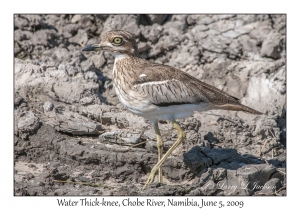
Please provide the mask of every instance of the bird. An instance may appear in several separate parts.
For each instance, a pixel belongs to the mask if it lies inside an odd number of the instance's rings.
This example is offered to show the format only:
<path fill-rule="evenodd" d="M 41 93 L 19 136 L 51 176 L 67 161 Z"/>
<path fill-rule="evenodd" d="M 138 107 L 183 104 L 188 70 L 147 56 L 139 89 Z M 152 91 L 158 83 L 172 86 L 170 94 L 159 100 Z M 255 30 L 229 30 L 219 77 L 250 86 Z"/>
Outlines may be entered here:
<path fill-rule="evenodd" d="M 256 110 L 242 104 L 239 99 L 213 86 L 203 82 L 185 72 L 173 67 L 153 62 L 140 57 L 138 51 L 138 47 L 135 35 L 127 31 L 121 30 L 110 30 L 105 33 L 100 43 L 91 44 L 84 47 L 81 51 L 108 51 L 114 54 L 115 59 L 112 71 L 113 82 L 119 101 L 130 111 L 135 114 L 143 117 L 152 123 L 156 136 L 156 142 L 158 153 L 158 162 L 152 169 L 146 182 L 143 189 L 153 182 L 156 174 L 158 171 L 158 182 L 163 183 L 162 168 L 162 164 L 186 137 L 185 133 L 176 120 L 193 115 L 195 111 L 200 112 L 217 109 L 236 111 L 241 111 L 257 115 L 263 114 Z M 163 141 L 158 124 L 159 120 L 166 120 L 171 121 L 178 134 L 177 139 L 163 156 Z"/>

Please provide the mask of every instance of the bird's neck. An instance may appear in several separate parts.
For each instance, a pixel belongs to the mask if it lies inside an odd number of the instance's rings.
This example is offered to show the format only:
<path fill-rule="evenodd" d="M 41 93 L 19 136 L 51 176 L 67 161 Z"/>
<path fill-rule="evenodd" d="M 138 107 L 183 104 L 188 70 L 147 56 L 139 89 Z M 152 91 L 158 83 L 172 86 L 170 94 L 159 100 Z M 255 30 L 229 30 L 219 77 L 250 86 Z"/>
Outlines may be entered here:
<path fill-rule="evenodd" d="M 133 82 L 137 77 L 136 67 L 138 67 L 140 58 L 138 58 L 138 57 L 126 54 L 119 54 L 115 55 L 115 60 L 113 70 L 113 81 L 116 86 L 118 86 L 118 83 L 122 83 L 125 86 L 130 86 L 134 83 Z"/>

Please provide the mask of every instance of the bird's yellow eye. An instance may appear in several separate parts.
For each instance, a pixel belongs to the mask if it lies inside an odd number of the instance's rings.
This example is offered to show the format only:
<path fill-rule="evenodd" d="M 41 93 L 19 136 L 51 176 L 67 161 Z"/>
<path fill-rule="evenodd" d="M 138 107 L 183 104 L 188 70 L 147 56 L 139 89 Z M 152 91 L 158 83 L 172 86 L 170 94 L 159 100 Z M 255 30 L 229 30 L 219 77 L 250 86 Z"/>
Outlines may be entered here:
<path fill-rule="evenodd" d="M 113 39 L 113 43 L 119 45 L 122 43 L 122 38 L 118 37 L 116 37 Z"/>

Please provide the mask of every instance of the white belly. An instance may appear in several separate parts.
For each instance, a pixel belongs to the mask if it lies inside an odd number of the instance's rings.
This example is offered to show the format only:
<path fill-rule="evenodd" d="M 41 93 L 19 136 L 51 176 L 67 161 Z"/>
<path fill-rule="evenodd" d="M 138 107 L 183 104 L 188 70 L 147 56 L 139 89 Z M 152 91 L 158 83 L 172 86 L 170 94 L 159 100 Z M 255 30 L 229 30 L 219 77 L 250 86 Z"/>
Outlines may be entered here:
<path fill-rule="evenodd" d="M 203 112 L 201 111 L 206 111 L 212 109 L 211 105 L 203 102 L 199 104 L 185 104 L 181 105 L 161 106 L 157 106 L 152 104 L 149 100 L 145 98 L 141 100 L 136 101 L 132 100 L 128 100 L 128 98 L 131 94 L 135 94 L 130 92 L 126 95 L 126 99 L 124 96 L 118 88 L 116 86 L 116 92 L 120 101 L 127 109 L 133 113 L 143 117 L 153 122 L 157 121 L 158 120 L 173 120 L 183 118 L 190 116 L 194 114 L 194 111 Z"/>

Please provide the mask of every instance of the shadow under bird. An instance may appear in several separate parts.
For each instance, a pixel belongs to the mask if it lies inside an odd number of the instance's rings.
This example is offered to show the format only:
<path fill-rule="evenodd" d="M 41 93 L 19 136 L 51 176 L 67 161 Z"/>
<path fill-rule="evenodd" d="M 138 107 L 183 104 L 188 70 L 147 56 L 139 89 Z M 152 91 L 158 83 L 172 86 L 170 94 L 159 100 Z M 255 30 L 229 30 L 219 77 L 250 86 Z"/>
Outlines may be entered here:
<path fill-rule="evenodd" d="M 158 181 L 162 183 L 162 164 L 172 152 L 183 140 L 186 136 L 184 132 L 176 121 L 176 119 L 193 115 L 194 111 L 200 112 L 215 109 L 219 109 L 237 111 L 242 111 L 259 115 L 263 113 L 241 104 L 238 98 L 234 97 L 219 89 L 205 83 L 182 71 L 170 66 L 158 64 L 139 57 L 137 44 L 134 35 L 124 30 L 111 30 L 106 33 L 100 43 L 88 45 L 81 50 L 84 51 L 98 51 L 103 50 L 113 52 L 115 56 L 113 71 L 113 81 L 117 95 L 121 103 L 130 111 L 151 121 L 154 127 L 157 140 L 158 158 L 158 162 L 153 168 L 143 188 L 144 189 L 149 184 L 153 182 L 156 173 L 158 170 Z M 170 120 L 173 124 L 178 133 L 178 138 L 168 151 L 163 155 L 162 150 L 163 146 L 163 142 L 158 125 L 158 120 Z"/>

